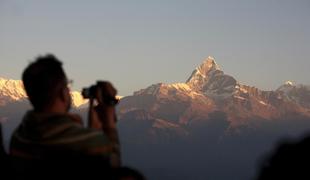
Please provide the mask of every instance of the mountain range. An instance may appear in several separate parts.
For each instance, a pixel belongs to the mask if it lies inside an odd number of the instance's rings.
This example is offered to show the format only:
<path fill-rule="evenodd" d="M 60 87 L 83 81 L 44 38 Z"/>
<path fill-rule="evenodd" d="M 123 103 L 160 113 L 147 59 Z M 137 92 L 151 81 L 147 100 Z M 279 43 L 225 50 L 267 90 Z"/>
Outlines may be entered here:
<path fill-rule="evenodd" d="M 292 82 L 288 81 L 277 89 L 273 91 L 266 91 L 253 87 L 242 84 L 233 77 L 224 73 L 216 62 L 214 58 L 209 56 L 192 72 L 190 76 L 185 82 L 168 84 L 161 83 L 155 84 L 135 92 L 130 96 L 123 97 L 118 108 L 118 115 L 121 120 L 126 120 L 133 121 L 142 119 L 152 121 L 154 126 L 168 127 L 170 128 L 188 125 L 197 122 L 208 120 L 213 112 L 222 112 L 226 117 L 229 122 L 231 127 L 247 124 L 253 120 L 272 120 L 297 116 L 310 117 L 310 86 L 302 85 L 294 85 Z M 0 78 L 0 106 L 4 107 L 8 103 L 25 101 L 27 97 L 23 87 L 22 81 Z M 80 92 L 76 91 L 71 91 L 73 108 L 85 108 L 87 101 L 83 99 Z"/>
<path fill-rule="evenodd" d="M 306 117 L 310 118 L 310 86 L 302 85 L 294 85 L 292 82 L 288 81 L 277 89 L 273 91 L 265 91 L 257 88 L 242 84 L 233 77 L 224 73 L 216 62 L 214 58 L 209 56 L 194 70 L 189 78 L 184 82 L 180 83 L 166 84 L 162 83 L 154 84 L 146 88 L 135 92 L 132 96 L 128 96 L 123 98 L 119 107 L 119 113 L 120 119 L 139 119 L 143 118 L 148 119 L 159 119 L 167 122 L 172 123 L 176 126 L 181 125 L 187 125 L 208 120 L 213 112 L 222 112 L 226 117 L 231 127 L 234 127 L 251 123 L 254 120 L 261 120 L 265 121 L 282 119 L 290 117 Z M 141 116 L 142 112 L 147 115 Z"/>

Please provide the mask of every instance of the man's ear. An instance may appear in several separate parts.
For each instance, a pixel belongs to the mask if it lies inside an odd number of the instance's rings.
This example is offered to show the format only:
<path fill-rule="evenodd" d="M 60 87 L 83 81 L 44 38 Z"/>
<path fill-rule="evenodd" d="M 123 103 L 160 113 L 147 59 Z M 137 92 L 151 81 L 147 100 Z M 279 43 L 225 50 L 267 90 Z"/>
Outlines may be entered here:
<path fill-rule="evenodd" d="M 67 90 L 68 89 L 64 88 L 59 92 L 59 96 L 62 101 L 66 101 L 67 95 Z"/>

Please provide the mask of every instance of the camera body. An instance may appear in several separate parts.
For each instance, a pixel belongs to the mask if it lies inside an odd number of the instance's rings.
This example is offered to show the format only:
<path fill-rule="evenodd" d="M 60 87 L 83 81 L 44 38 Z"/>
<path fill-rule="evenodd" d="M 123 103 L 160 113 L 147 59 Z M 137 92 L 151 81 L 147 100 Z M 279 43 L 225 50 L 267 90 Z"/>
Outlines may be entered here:
<path fill-rule="evenodd" d="M 97 81 L 97 84 L 91 86 L 87 88 L 83 88 L 82 91 L 82 95 L 84 99 L 95 99 L 97 91 L 101 91 L 101 97 L 102 99 L 98 101 L 104 102 L 103 103 L 106 105 L 110 106 L 114 106 L 118 104 L 119 100 L 114 96 L 114 97 L 108 94 L 106 90 L 103 88 L 106 83 L 105 81 Z"/>

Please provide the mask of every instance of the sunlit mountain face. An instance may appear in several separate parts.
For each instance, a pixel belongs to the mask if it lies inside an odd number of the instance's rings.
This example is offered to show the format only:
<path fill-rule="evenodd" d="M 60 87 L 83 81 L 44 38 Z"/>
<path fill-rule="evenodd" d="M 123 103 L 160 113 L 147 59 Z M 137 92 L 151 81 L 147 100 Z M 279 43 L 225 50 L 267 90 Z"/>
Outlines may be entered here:
<path fill-rule="evenodd" d="M 285 137 L 299 137 L 310 130 L 310 87 L 306 85 L 296 85 L 289 80 L 272 91 L 266 91 L 240 83 L 237 79 L 224 73 L 213 57 L 208 56 L 201 65 L 194 69 L 189 78 L 183 82 L 168 84 L 160 83 L 151 85 L 135 92 L 130 96 L 122 97 L 120 103 L 117 107 L 119 133 L 121 138 L 123 163 L 141 170 L 150 179 L 249 179 L 254 177 L 259 165 L 258 163 L 264 155 L 272 150 L 276 142 Z M 3 124 L 6 144 L 8 144 L 9 138 L 13 130 L 20 122 L 25 112 L 31 108 L 26 95 L 21 81 L 0 78 L 0 120 Z M 73 112 L 79 113 L 86 118 L 87 106 L 87 100 L 83 99 L 79 91 L 71 92 L 73 108 Z"/>

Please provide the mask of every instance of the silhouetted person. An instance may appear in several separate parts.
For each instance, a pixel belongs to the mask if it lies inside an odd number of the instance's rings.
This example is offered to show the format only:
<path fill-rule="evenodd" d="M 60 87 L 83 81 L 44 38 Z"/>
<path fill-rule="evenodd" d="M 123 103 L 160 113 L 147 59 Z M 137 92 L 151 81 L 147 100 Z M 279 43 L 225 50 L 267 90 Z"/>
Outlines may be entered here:
<path fill-rule="evenodd" d="M 305 179 L 310 179 L 310 173 L 309 169 L 310 159 L 310 135 L 301 141 L 297 143 L 284 143 L 279 146 L 271 157 L 265 161 L 259 174 L 257 180 L 272 180 L 285 179 L 298 180 Z"/>
<path fill-rule="evenodd" d="M 116 90 L 110 83 L 104 82 L 96 93 L 95 97 L 90 100 L 90 105 L 88 127 L 83 127 L 81 117 L 68 113 L 71 103 L 70 89 L 68 87 L 69 82 L 62 67 L 62 63 L 53 55 L 48 55 L 39 57 L 24 70 L 22 78 L 26 92 L 33 107 L 33 110 L 28 111 L 25 115 L 22 121 L 13 134 L 10 145 L 10 154 L 12 158 L 12 165 L 18 177 L 31 177 L 43 179 L 59 176 L 65 174 L 71 177 L 74 175 L 92 175 L 99 174 L 103 176 L 109 174 L 109 167 L 120 167 L 120 160 L 119 143 L 116 126 L 115 106 L 104 104 L 104 101 L 100 100 L 102 91 L 112 97 L 116 97 Z M 93 107 L 93 100 L 96 100 L 98 105 Z"/>

